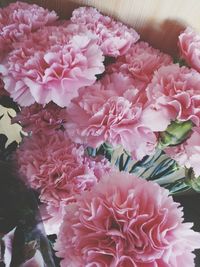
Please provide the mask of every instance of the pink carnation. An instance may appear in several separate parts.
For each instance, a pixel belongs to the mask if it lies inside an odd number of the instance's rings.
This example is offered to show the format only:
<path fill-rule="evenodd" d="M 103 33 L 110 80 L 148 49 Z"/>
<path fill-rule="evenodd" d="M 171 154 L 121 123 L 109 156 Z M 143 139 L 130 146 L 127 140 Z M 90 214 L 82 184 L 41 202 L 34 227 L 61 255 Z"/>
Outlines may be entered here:
<path fill-rule="evenodd" d="M 93 159 L 85 155 L 84 147 L 73 144 L 65 134 L 61 131 L 58 131 L 48 137 L 42 134 L 34 135 L 34 134 L 30 137 L 25 137 L 23 142 L 16 153 L 16 159 L 20 175 L 24 178 L 26 182 L 30 187 L 39 191 L 40 193 L 40 199 L 44 202 L 51 203 L 58 208 L 61 202 L 68 203 L 75 200 L 75 194 L 78 194 L 85 190 L 89 190 L 100 178 L 102 174 L 106 172 L 110 168 L 107 160 L 99 158 Z"/>
<path fill-rule="evenodd" d="M 65 126 L 70 137 L 74 142 L 87 144 L 93 147 L 97 147 L 104 142 L 107 142 L 115 146 L 121 144 L 127 151 L 131 152 L 134 159 L 142 159 L 146 154 L 151 154 L 154 150 L 157 140 L 156 136 L 146 125 L 142 124 L 140 120 L 142 115 L 145 98 L 139 90 L 134 87 L 134 83 L 131 79 L 120 74 L 114 74 L 110 76 L 107 76 L 101 81 L 90 87 L 79 89 L 79 96 L 73 100 L 67 111 L 68 113 L 67 122 Z"/>
<path fill-rule="evenodd" d="M 93 84 L 96 79 L 96 74 L 102 73 L 104 69 L 102 52 L 95 43 L 96 41 L 84 32 L 76 25 L 70 25 L 66 26 L 57 26 L 45 27 L 39 30 L 35 33 L 31 33 L 28 37 L 24 37 L 22 41 L 15 44 L 15 49 L 11 52 L 7 56 L 0 66 L 0 72 L 2 72 L 5 88 L 10 94 L 12 98 L 22 106 L 28 106 L 36 102 L 42 104 L 46 104 L 52 101 L 62 107 L 66 106 L 70 103 L 71 99 L 77 96 L 77 92 L 80 87 Z"/>
<path fill-rule="evenodd" d="M 78 267 L 93 266 L 106 267 L 113 266 L 120 267 L 124 266 L 137 267 L 151 267 L 155 266 L 160 267 L 168 266 L 172 267 L 183 266 L 183 267 L 194 266 L 194 256 L 191 252 L 195 249 L 200 247 L 200 234 L 190 229 L 192 225 L 191 223 L 183 223 L 183 217 L 182 208 L 178 208 L 179 204 L 174 202 L 172 197 L 167 196 L 169 192 L 158 185 L 126 173 L 112 172 L 114 173 L 104 176 L 93 188 L 90 192 L 86 192 L 79 196 L 76 203 L 71 204 L 66 207 L 66 212 L 55 247 L 58 256 L 62 258 L 61 267 Z"/>
<path fill-rule="evenodd" d="M 199 162 L 200 154 L 200 128 L 196 127 L 193 127 L 193 132 L 189 138 L 182 144 L 178 146 L 165 148 L 165 151 L 170 157 L 177 161 L 180 165 L 181 166 L 183 166 L 187 168 L 192 168 L 194 172 L 196 177 L 200 177 L 200 166 Z"/>
<path fill-rule="evenodd" d="M 63 109 L 51 102 L 44 107 L 42 105 L 36 104 L 36 103 L 28 107 L 23 107 L 20 112 L 12 120 L 13 123 L 19 123 L 22 127 L 25 132 L 40 133 L 42 132 L 47 135 L 51 135 L 55 133 L 55 130 L 63 129 L 63 125 L 65 121 L 66 123 L 66 109 Z"/>
<path fill-rule="evenodd" d="M 186 30 L 180 34 L 178 44 L 180 52 L 180 54 L 183 59 L 185 59 L 188 64 L 199 72 L 200 72 L 200 35 L 198 34 L 192 29 L 188 27 L 188 28 L 184 29 Z"/>
<path fill-rule="evenodd" d="M 54 11 L 49 11 L 43 8 L 36 5 L 31 5 L 27 3 L 19 2 L 10 4 L 9 6 L 0 9 L 0 30 L 1 34 L 0 39 L 0 58 L 6 54 L 4 53 L 11 49 L 13 42 L 17 41 L 23 37 L 31 32 L 35 31 L 43 26 L 52 24 L 56 21 L 58 17 Z"/>
<path fill-rule="evenodd" d="M 98 40 L 98 44 L 101 48 L 105 56 L 109 56 L 116 57 L 120 55 L 124 55 L 128 50 L 132 44 L 136 42 L 139 38 L 138 33 L 134 29 L 130 28 L 119 22 L 117 22 L 113 19 L 107 16 L 105 16 L 98 12 L 95 8 L 89 7 L 81 7 L 74 10 L 71 19 L 72 22 L 86 27 L 90 31 L 97 36 Z"/>
<path fill-rule="evenodd" d="M 200 74 L 194 70 L 189 69 L 185 67 L 180 67 L 177 65 L 173 64 L 171 65 L 162 67 L 157 71 L 155 73 L 151 83 L 147 86 L 147 94 L 149 101 L 151 104 L 146 110 L 143 114 L 143 123 L 151 123 L 150 128 L 154 131 L 164 131 L 171 120 L 177 119 L 183 121 L 191 120 L 197 125 L 199 125 L 200 113 Z"/>
<path fill-rule="evenodd" d="M 138 43 L 132 46 L 127 52 L 124 56 L 118 58 L 116 62 L 117 63 L 112 64 L 108 66 L 108 70 L 110 73 L 117 72 L 121 72 L 128 75 L 131 75 L 132 77 L 141 81 L 146 85 L 150 82 L 155 71 L 156 70 L 160 68 L 161 66 L 165 66 L 171 64 L 172 62 L 172 58 L 168 55 L 163 53 L 158 50 L 151 47 L 148 43 L 144 42 L 138 42 Z"/>

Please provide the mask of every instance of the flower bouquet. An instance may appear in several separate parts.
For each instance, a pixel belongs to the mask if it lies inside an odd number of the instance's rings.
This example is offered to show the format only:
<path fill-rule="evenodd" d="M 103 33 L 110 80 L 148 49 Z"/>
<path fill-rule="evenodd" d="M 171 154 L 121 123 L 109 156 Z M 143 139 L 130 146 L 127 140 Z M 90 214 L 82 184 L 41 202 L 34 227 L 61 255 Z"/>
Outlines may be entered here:
<path fill-rule="evenodd" d="M 193 250 L 200 248 L 200 234 L 192 229 L 193 224 L 184 221 L 184 215 L 179 203 L 175 202 L 172 196 L 200 190 L 200 58 L 200 36 L 189 27 L 180 34 L 178 41 L 180 56 L 178 60 L 150 46 L 147 42 L 141 41 L 138 32 L 91 7 L 80 7 L 74 10 L 69 20 L 60 20 L 54 11 L 49 11 L 39 6 L 18 2 L 0 9 L 0 104 L 6 109 L 13 109 L 13 113 L 8 112 L 11 122 L 20 129 L 21 141 L 8 144 L 5 133 L 0 135 L 0 168 L 1 172 L 0 199 L 0 261 L 7 267 L 55 266 L 68 267 L 182 267 L 195 266 Z"/>

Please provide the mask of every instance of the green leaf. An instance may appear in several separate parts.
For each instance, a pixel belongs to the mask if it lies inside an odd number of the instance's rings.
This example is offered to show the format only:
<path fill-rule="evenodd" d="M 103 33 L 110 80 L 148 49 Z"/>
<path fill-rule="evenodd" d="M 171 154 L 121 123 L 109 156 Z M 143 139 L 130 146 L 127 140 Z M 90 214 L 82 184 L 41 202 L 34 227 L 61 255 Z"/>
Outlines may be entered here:
<path fill-rule="evenodd" d="M 114 149 L 111 145 L 107 143 L 103 143 L 98 149 L 97 147 L 96 155 L 102 155 L 106 157 L 109 161 L 111 161 L 114 151 Z"/>
<path fill-rule="evenodd" d="M 192 188 L 191 187 L 185 183 L 185 179 L 184 178 L 177 181 L 173 182 L 175 183 L 171 183 L 164 185 L 163 186 L 167 189 L 168 189 L 171 195 L 173 195 L 187 192 L 188 191 Z"/>
<path fill-rule="evenodd" d="M 157 183 L 161 186 L 163 186 L 169 189 L 171 194 L 176 194 L 181 192 L 185 192 L 187 190 L 191 187 L 185 183 L 184 169 L 180 168 L 176 161 L 167 156 L 164 152 L 158 149 L 154 155 L 149 156 L 145 156 L 142 160 L 138 161 L 133 161 L 130 155 L 123 150 L 121 150 L 116 158 L 115 161 L 112 160 L 116 166 L 121 171 L 126 171 L 130 173 L 134 173 L 134 174 L 147 180 L 155 181 Z"/>
<path fill-rule="evenodd" d="M 179 169 L 178 165 L 173 159 L 166 157 L 159 163 L 157 165 L 150 175 L 149 176 L 149 180 L 155 180 L 168 175 L 172 173 L 173 173 Z"/>

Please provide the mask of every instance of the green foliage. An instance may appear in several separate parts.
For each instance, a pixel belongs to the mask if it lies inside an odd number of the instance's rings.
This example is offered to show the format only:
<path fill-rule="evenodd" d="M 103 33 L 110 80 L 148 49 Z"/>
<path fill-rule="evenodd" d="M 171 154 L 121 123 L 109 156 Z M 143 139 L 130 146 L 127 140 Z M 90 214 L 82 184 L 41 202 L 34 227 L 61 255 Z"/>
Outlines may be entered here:
<path fill-rule="evenodd" d="M 194 170 L 193 172 L 192 168 L 188 168 L 190 169 L 185 169 L 185 173 L 186 179 L 185 181 L 188 186 L 189 186 L 194 190 L 199 193 L 200 193 L 200 175 L 199 177 L 195 177 Z"/>
<path fill-rule="evenodd" d="M 185 141 L 190 135 L 192 132 L 193 122 L 189 120 L 187 121 L 172 121 L 165 131 L 160 133 L 159 148 L 164 148 L 168 146 L 173 146 L 178 145 Z"/>
<path fill-rule="evenodd" d="M 142 160 L 138 161 L 134 161 L 131 157 L 126 151 L 122 149 L 118 151 L 118 150 L 114 148 L 107 144 L 104 144 L 97 149 L 87 148 L 87 151 L 89 155 L 94 157 L 98 155 L 102 155 L 106 157 L 109 161 L 119 169 L 119 171 L 126 171 L 134 174 L 148 180 L 154 181 L 166 188 L 170 191 L 170 194 L 179 194 L 188 190 L 192 187 L 186 181 L 184 168 L 180 168 L 176 161 L 168 157 L 162 150 L 158 149 L 153 155 L 149 156 L 145 156 Z M 188 125 L 184 124 L 180 128 L 186 129 Z M 173 127 L 169 128 L 170 131 Z"/>
<path fill-rule="evenodd" d="M 91 147 L 87 147 L 86 151 L 88 155 L 92 157 L 97 157 L 95 156 L 101 155 L 108 159 L 110 162 L 111 160 L 114 152 L 114 148 L 111 145 L 107 143 L 103 143 L 102 145 L 97 148 L 96 149 Z"/>

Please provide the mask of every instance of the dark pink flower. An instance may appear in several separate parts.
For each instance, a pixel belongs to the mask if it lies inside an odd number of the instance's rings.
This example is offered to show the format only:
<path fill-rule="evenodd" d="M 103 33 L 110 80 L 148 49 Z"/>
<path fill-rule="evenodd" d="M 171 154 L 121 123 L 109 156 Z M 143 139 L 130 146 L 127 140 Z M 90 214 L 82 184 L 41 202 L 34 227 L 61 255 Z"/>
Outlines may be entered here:
<path fill-rule="evenodd" d="M 104 72 L 103 58 L 104 59 L 101 51 L 97 45 L 95 40 L 85 33 L 87 32 L 81 30 L 79 26 L 69 24 L 66 26 L 51 26 L 43 28 L 34 33 L 29 34 L 29 36 L 24 38 L 19 42 L 15 44 L 15 49 L 9 53 L 0 66 L 0 71 L 2 74 L 2 78 L 5 84 L 5 88 L 10 94 L 12 98 L 22 106 L 28 106 L 36 102 L 40 104 L 46 104 L 52 101 L 62 107 L 66 106 L 70 103 L 71 99 L 77 96 L 77 92 L 80 87 L 93 84 L 96 79 L 95 75 Z"/>
<path fill-rule="evenodd" d="M 155 49 L 145 42 L 139 42 L 136 44 L 131 46 L 131 47 L 124 56 L 118 58 L 116 62 L 117 63 L 112 64 L 108 66 L 108 70 L 110 73 L 115 72 L 121 72 L 124 74 L 130 75 L 134 78 L 139 80 L 145 84 L 146 85 L 150 82 L 155 71 L 161 67 L 161 66 L 165 66 L 171 64 L 172 62 L 172 58 L 168 55 L 163 53 L 156 49 Z"/>
<path fill-rule="evenodd" d="M 61 108 L 55 104 L 51 102 L 44 107 L 42 105 L 36 104 L 36 103 L 28 107 L 23 107 L 20 112 L 12 120 L 13 123 L 19 123 L 22 127 L 23 131 L 28 132 L 37 133 L 42 132 L 47 135 L 51 135 L 55 133 L 55 130 L 59 130 L 63 127 L 63 123 L 66 122 L 66 109 Z"/>
<path fill-rule="evenodd" d="M 191 230 L 192 223 L 183 223 L 183 213 L 178 203 L 175 203 L 167 190 L 152 182 L 148 182 L 142 179 L 126 173 L 114 172 L 101 178 L 99 183 L 95 185 L 90 192 L 85 192 L 77 197 L 77 202 L 66 206 L 66 212 L 55 247 L 58 256 L 62 258 L 61 267 L 83 267 L 88 266 L 111 267 L 163 267 L 194 266 L 194 256 L 191 252 L 200 246 L 200 234 Z"/>
<path fill-rule="evenodd" d="M 193 132 L 189 138 L 182 144 L 174 147 L 169 147 L 165 149 L 166 154 L 167 154 L 172 158 L 178 162 L 180 166 L 188 168 L 192 168 L 196 177 L 200 177 L 200 166 L 199 162 L 200 154 L 200 128 L 198 127 L 193 127 Z"/>
<path fill-rule="evenodd" d="M 79 96 L 73 100 L 67 111 L 68 113 L 67 122 L 65 125 L 67 131 L 70 137 L 74 142 L 86 144 L 96 148 L 104 142 L 108 142 L 114 146 L 118 145 L 122 145 L 127 151 L 131 152 L 133 158 L 138 160 L 143 158 L 146 154 L 151 154 L 154 150 L 157 140 L 156 136 L 145 124 L 141 123 L 141 118 L 146 99 L 145 98 L 145 92 L 140 92 L 134 85 L 134 80 L 120 74 L 114 74 L 110 76 L 106 76 L 103 80 L 90 87 L 79 89 Z"/>
<path fill-rule="evenodd" d="M 20 175 L 24 178 L 25 182 L 32 188 L 38 190 L 40 193 L 40 199 L 45 203 L 49 203 L 59 208 L 61 202 L 68 203 L 75 200 L 75 195 L 89 189 L 100 179 L 101 175 L 110 169 L 108 161 L 101 158 L 94 159 L 87 156 L 83 146 L 73 144 L 65 134 L 61 131 L 58 131 L 49 136 L 42 134 L 34 134 L 30 137 L 25 137 L 22 144 L 21 144 L 16 153 L 16 159 Z"/>
<path fill-rule="evenodd" d="M 134 43 L 139 39 L 139 35 L 134 29 L 130 28 L 123 24 L 119 22 L 117 22 L 113 19 L 107 16 L 105 16 L 98 12 L 95 8 L 89 7 L 81 7 L 74 10 L 71 19 L 72 22 L 86 27 L 90 31 L 98 37 L 97 42 L 103 51 L 104 55 L 109 56 L 116 57 L 125 54 L 133 43 Z"/>
<path fill-rule="evenodd" d="M 31 5 L 27 3 L 20 2 L 16 2 L 11 4 L 4 8 L 0 8 L 0 58 L 4 56 L 6 52 L 12 48 L 13 43 L 19 40 L 23 36 L 35 31 L 44 26 L 53 24 L 58 18 L 54 11 L 49 11 L 43 8 L 36 5 Z"/>
<path fill-rule="evenodd" d="M 147 88 L 147 94 L 150 105 L 143 114 L 143 123 L 147 123 L 151 121 L 151 126 L 150 128 L 154 131 L 164 131 L 171 120 L 175 120 L 176 119 L 182 121 L 192 120 L 197 126 L 199 125 L 200 113 L 200 74 L 194 70 L 183 67 L 179 67 L 178 65 L 172 64 L 173 65 L 165 66 L 161 67 L 154 75 L 152 81 Z"/>
<path fill-rule="evenodd" d="M 191 28 L 187 27 L 184 32 L 182 32 L 179 36 L 178 44 L 180 52 L 181 57 L 187 62 L 189 66 L 193 67 L 195 69 L 199 72 L 200 72 L 200 35 L 197 33 Z"/>

